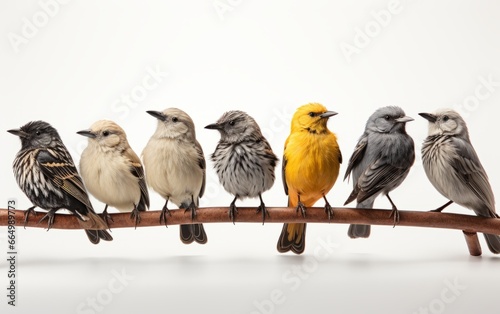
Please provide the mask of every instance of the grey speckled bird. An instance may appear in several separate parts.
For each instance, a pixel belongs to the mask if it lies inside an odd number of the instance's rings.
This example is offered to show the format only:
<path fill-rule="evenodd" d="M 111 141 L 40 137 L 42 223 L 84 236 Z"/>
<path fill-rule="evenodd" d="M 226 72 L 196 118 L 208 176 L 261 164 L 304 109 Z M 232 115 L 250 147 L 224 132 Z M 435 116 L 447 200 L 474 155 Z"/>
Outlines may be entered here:
<path fill-rule="evenodd" d="M 263 136 L 259 127 L 253 118 L 244 112 L 240 111 L 228 111 L 215 123 L 207 126 L 204 128 L 217 130 L 221 133 L 221 138 L 214 152 L 211 157 L 220 181 L 226 191 L 236 196 L 230 205 L 229 213 L 229 217 L 234 221 L 237 210 L 235 204 L 236 200 L 240 198 L 259 196 L 261 203 L 256 212 L 261 212 L 264 222 L 267 212 L 261 194 L 271 188 L 275 180 L 275 176 L 274 172 L 278 159 L 273 152 L 269 143 Z"/>
<path fill-rule="evenodd" d="M 194 221 L 199 203 L 199 198 L 203 196 L 206 182 L 206 164 L 201 145 L 196 139 L 194 122 L 186 112 L 176 108 L 167 108 L 163 112 L 155 111 L 146 111 L 158 120 L 157 129 L 148 142 L 142 153 L 146 174 L 146 183 L 166 200 L 160 216 L 160 222 L 167 222 L 166 216 L 169 214 L 168 205 L 169 200 L 179 207 L 191 212 L 191 216 Z M 183 243 L 189 244 L 194 241 L 204 245 L 208 240 L 202 224 L 180 225 L 180 238 Z"/>
<path fill-rule="evenodd" d="M 394 225 L 400 220 L 397 208 L 389 196 L 389 192 L 398 187 L 406 178 L 415 159 L 414 143 L 412 138 L 405 131 L 406 122 L 412 121 L 399 106 L 386 106 L 378 109 L 371 115 L 367 122 L 364 133 L 359 140 L 351 157 L 344 179 L 352 176 L 354 188 L 344 205 L 357 199 L 357 208 L 373 208 L 374 199 L 381 193 L 386 195 L 392 206 L 392 211 L 390 217 L 394 216 Z M 353 225 L 349 227 L 348 234 L 350 238 L 369 237 L 371 225 Z"/>
<path fill-rule="evenodd" d="M 441 211 L 453 202 L 472 210 L 479 216 L 496 218 L 494 195 L 486 174 L 470 141 L 467 125 L 461 116 L 453 110 L 446 109 L 433 113 L 419 113 L 422 117 L 429 121 L 429 127 L 428 136 L 425 140 L 422 147 L 422 158 L 425 171 L 430 181 L 437 190 L 450 201 L 434 211 Z M 486 241 L 491 252 L 500 254 L 500 237 L 492 234 L 484 234 Z"/>

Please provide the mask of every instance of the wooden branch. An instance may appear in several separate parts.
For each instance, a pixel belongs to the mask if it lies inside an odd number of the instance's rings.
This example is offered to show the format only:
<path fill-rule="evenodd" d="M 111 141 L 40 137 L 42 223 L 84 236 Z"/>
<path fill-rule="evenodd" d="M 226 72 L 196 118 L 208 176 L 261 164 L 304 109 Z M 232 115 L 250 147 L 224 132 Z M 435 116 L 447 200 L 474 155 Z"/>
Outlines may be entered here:
<path fill-rule="evenodd" d="M 500 219 L 494 218 L 486 218 L 469 215 L 445 213 L 400 210 L 400 220 L 396 227 L 406 226 L 451 229 L 462 230 L 471 255 L 476 256 L 481 255 L 481 249 L 477 235 L 477 232 L 493 234 L 500 234 Z M 393 226 L 393 219 L 389 218 L 390 210 L 345 208 L 333 208 L 334 216 L 329 222 L 323 207 L 307 208 L 307 214 L 305 218 L 296 212 L 295 208 L 268 207 L 269 215 L 266 219 L 266 223 L 320 223 L 343 224 L 364 224 Z M 192 221 L 190 212 L 186 212 L 182 209 L 170 210 L 171 216 L 166 217 L 168 225 L 200 223 L 231 223 L 227 207 L 208 207 L 198 209 L 196 219 Z M 256 212 L 256 208 L 240 207 L 237 213 L 235 223 L 262 223 L 262 215 Z M 56 214 L 52 229 L 81 229 L 76 217 L 68 214 Z M 130 217 L 130 213 L 116 213 L 110 214 L 114 221 L 109 223 L 109 228 L 135 228 L 135 222 Z M 24 226 L 24 210 L 14 210 L 0 209 L 0 226 L 8 226 L 8 214 L 14 215 L 16 226 Z M 141 221 L 136 227 L 162 226 L 159 221 L 160 211 L 149 211 L 141 213 Z M 46 212 L 35 212 L 35 215 L 30 215 L 27 227 L 47 228 L 46 221 L 39 223 L 40 219 L 44 216 Z"/>

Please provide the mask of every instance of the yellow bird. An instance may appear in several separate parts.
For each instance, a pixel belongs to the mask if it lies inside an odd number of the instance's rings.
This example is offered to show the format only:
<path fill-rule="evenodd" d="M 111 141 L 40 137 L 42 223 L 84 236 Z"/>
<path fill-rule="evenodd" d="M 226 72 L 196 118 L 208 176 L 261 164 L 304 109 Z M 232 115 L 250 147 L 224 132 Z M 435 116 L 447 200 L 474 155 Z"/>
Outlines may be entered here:
<path fill-rule="evenodd" d="M 306 208 L 312 206 L 322 197 L 325 201 L 325 211 L 330 219 L 333 214 L 332 209 L 325 196 L 333 186 L 337 179 L 342 158 L 336 135 L 327 128 L 327 120 L 338 113 L 329 111 L 322 105 L 318 103 L 311 103 L 299 107 L 292 118 L 291 127 L 291 132 L 285 143 L 284 153 L 282 165 L 282 175 L 285 192 L 289 197 L 288 202 L 288 207 L 296 207 L 297 213 L 299 209 L 305 218 Z M 299 254 L 303 253 L 305 246 L 306 223 L 285 223 L 282 230 L 277 246 L 278 251 L 282 253 L 289 251 Z"/>

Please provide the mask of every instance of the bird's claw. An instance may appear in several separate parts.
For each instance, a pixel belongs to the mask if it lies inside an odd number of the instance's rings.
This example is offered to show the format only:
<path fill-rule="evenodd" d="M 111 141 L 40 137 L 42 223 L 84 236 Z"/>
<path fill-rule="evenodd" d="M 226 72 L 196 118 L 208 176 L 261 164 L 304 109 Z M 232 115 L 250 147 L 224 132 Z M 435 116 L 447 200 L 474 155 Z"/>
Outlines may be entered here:
<path fill-rule="evenodd" d="M 131 219 L 135 220 L 135 228 L 136 230 L 137 226 L 141 221 L 140 213 L 136 206 L 132 211 L 130 217 Z"/>
<path fill-rule="evenodd" d="M 24 216 L 24 226 L 23 224 L 24 229 L 26 229 L 26 225 L 29 219 L 29 215 L 32 214 L 36 216 L 36 214 L 34 208 L 35 208 L 34 206 L 29 208 L 25 211 Z"/>
<path fill-rule="evenodd" d="M 393 208 L 390 213 L 389 218 L 392 218 L 394 215 L 394 220 L 393 229 L 398 223 L 399 225 L 400 218 L 400 214 L 397 208 Z"/>
<path fill-rule="evenodd" d="M 114 222 L 114 220 L 111 215 L 107 212 L 107 209 L 105 209 L 102 214 L 102 217 L 106 224 L 107 225 L 109 226 L 109 221 Z"/>
<path fill-rule="evenodd" d="M 326 212 L 329 220 L 330 221 L 334 214 L 333 210 L 330 204 L 328 203 L 326 203 L 325 206 L 325 214 Z"/>
<path fill-rule="evenodd" d="M 160 224 L 164 223 L 167 228 L 167 222 L 166 215 L 171 216 L 170 210 L 165 206 L 164 206 L 161 211 L 160 216 Z"/>
<path fill-rule="evenodd" d="M 46 219 L 47 219 L 48 223 L 47 230 L 48 232 L 50 230 L 54 222 L 55 218 L 55 211 L 51 210 L 50 210 L 39 220 L 38 224 L 39 224 Z"/>
<path fill-rule="evenodd" d="M 238 212 L 237 208 L 234 203 L 231 203 L 229 208 L 228 215 L 231 220 L 232 220 L 233 224 L 235 224 L 235 218 Z"/>
<path fill-rule="evenodd" d="M 196 209 L 196 207 L 194 203 L 191 203 L 185 210 L 184 212 L 191 211 L 191 219 L 194 220 L 195 220 L 197 214 Z"/>
<path fill-rule="evenodd" d="M 301 202 L 299 200 L 298 205 L 296 209 L 296 212 L 299 212 L 299 209 L 301 213 L 304 218 L 306 217 L 306 209 L 305 205 Z"/>
<path fill-rule="evenodd" d="M 266 208 L 264 203 L 261 203 L 259 207 L 257 209 L 256 213 L 262 213 L 262 223 L 264 226 L 264 224 L 266 217 L 270 217 L 269 211 Z"/>

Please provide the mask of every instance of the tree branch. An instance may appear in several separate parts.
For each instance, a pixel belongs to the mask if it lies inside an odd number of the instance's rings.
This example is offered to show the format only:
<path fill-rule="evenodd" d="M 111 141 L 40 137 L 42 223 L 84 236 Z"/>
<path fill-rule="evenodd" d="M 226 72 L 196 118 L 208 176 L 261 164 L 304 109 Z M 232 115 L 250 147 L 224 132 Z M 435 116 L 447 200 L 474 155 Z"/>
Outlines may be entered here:
<path fill-rule="evenodd" d="M 400 210 L 400 219 L 398 227 L 406 226 L 462 230 L 471 255 L 477 256 L 481 255 L 481 249 L 476 232 L 494 234 L 500 234 L 500 219 L 488 218 L 459 214 Z M 364 224 L 393 226 L 393 219 L 389 218 L 390 210 L 344 208 L 333 208 L 334 214 L 330 222 L 323 207 L 307 208 L 307 214 L 305 218 L 293 208 L 273 207 L 268 207 L 269 215 L 266 219 L 266 223 L 321 223 L 344 224 Z M 230 223 L 227 207 L 209 207 L 198 209 L 196 219 L 192 221 L 190 212 L 183 209 L 170 210 L 171 216 L 167 216 L 168 225 L 200 223 Z M 262 223 L 262 215 L 256 212 L 256 208 L 240 207 L 237 213 L 235 223 Z M 52 229 L 81 229 L 76 217 L 68 214 L 56 214 Z M 8 215 L 15 217 L 14 226 L 24 226 L 24 210 L 14 210 L 0 209 L 0 226 L 8 226 Z M 114 221 L 110 221 L 109 228 L 120 228 L 135 227 L 135 221 L 130 218 L 130 213 L 116 213 L 110 215 Z M 141 212 L 141 221 L 136 227 L 161 226 L 159 219 L 160 211 Z M 30 215 L 26 227 L 46 228 L 47 222 L 39 222 L 46 212 L 35 212 L 35 215 Z"/>

